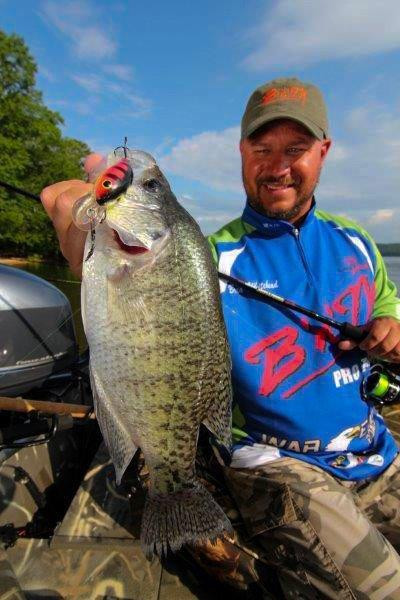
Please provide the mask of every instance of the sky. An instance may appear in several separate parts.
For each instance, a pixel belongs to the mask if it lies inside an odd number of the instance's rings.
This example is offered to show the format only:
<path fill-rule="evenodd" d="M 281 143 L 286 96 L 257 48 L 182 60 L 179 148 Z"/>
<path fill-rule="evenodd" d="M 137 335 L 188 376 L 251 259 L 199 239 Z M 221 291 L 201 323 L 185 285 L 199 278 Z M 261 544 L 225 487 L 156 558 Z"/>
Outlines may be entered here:
<path fill-rule="evenodd" d="M 204 0 L 200 3 L 177 0 L 145 2 L 133 0 L 104 1 L 0 0 L 0 28 L 7 33 L 15 33 L 23 37 L 38 66 L 37 85 L 47 106 L 60 112 L 65 121 L 64 134 L 84 141 L 95 151 L 106 153 L 123 143 L 124 136 L 128 136 L 128 146 L 150 152 L 157 159 L 179 200 L 198 221 L 204 233 L 210 233 L 241 214 L 245 202 L 238 146 L 240 121 L 249 96 L 256 87 L 276 77 L 296 76 L 321 88 L 327 102 L 333 146 L 324 167 L 316 196 L 318 208 L 353 219 L 366 228 L 378 242 L 400 242 L 399 190 L 400 186 L 400 8 L 398 0 L 274 0 Z"/>

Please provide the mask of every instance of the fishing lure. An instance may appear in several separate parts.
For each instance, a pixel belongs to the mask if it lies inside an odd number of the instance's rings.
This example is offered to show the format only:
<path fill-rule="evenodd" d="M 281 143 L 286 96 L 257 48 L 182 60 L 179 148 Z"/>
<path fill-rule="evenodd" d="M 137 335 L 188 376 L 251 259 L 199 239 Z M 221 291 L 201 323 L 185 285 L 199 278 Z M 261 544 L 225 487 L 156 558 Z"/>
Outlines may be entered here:
<path fill-rule="evenodd" d="M 95 236 L 95 227 L 105 219 L 105 210 L 104 205 L 109 201 L 115 199 L 121 194 L 125 192 L 133 180 L 133 170 L 128 158 L 127 138 L 125 136 L 124 145 L 119 147 L 114 150 L 114 155 L 117 156 L 117 151 L 122 148 L 124 157 L 101 173 L 95 182 L 93 192 L 84 196 L 75 203 L 72 212 L 72 216 L 75 223 L 82 230 L 90 231 L 91 243 L 91 247 L 84 261 L 87 261 L 92 255 L 94 250 Z"/>
<path fill-rule="evenodd" d="M 125 137 L 123 146 L 116 147 L 113 154 L 108 156 L 108 166 L 105 171 L 101 172 L 95 181 L 93 190 L 76 201 L 72 209 L 72 217 L 75 224 L 79 229 L 90 232 L 90 248 L 85 260 L 86 261 L 91 257 L 94 251 L 96 232 L 96 228 L 106 217 L 106 204 L 110 201 L 116 199 L 125 192 L 133 182 L 135 177 L 156 164 L 153 157 L 144 152 L 127 148 L 127 138 Z"/>
<path fill-rule="evenodd" d="M 132 182 L 133 178 L 133 171 L 126 157 L 110 167 L 100 175 L 95 184 L 94 189 L 94 195 L 97 202 L 100 206 L 117 197 L 127 189 Z"/>

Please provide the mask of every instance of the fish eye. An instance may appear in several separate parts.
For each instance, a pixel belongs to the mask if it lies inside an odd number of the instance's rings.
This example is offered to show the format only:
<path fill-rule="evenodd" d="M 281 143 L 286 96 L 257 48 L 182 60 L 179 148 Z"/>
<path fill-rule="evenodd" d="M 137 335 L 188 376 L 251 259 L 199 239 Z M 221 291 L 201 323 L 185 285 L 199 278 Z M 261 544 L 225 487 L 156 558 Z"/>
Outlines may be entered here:
<path fill-rule="evenodd" d="M 110 180 L 105 180 L 102 184 L 104 188 L 110 188 L 112 184 Z"/>
<path fill-rule="evenodd" d="M 151 178 L 151 179 L 146 180 L 143 182 L 143 186 L 147 191 L 154 192 L 158 191 L 161 187 L 161 186 L 160 182 L 156 179 L 155 178 Z"/>
<path fill-rule="evenodd" d="M 162 233 L 158 231 L 150 231 L 149 233 L 149 237 L 154 241 L 162 237 Z"/>

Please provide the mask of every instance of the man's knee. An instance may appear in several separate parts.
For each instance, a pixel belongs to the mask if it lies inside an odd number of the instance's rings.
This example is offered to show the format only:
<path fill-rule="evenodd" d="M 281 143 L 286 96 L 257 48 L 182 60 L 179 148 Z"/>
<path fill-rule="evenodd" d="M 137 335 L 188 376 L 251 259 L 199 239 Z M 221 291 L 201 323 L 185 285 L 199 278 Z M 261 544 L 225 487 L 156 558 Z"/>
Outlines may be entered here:
<path fill-rule="evenodd" d="M 389 588 L 398 589 L 397 574 L 400 570 L 400 558 L 356 504 L 352 492 L 328 474 L 296 461 L 284 461 L 285 473 L 275 468 L 267 468 L 265 474 L 259 470 L 234 473 L 229 486 L 236 500 L 250 536 L 263 548 L 263 557 L 277 568 L 282 586 L 289 591 L 300 585 L 304 589 L 302 593 L 304 597 L 314 598 L 316 589 L 323 597 L 346 598 L 362 597 L 390 581 Z M 371 569 L 377 573 L 375 577 L 370 577 Z M 384 573 L 384 581 L 379 577 L 380 572 Z"/>

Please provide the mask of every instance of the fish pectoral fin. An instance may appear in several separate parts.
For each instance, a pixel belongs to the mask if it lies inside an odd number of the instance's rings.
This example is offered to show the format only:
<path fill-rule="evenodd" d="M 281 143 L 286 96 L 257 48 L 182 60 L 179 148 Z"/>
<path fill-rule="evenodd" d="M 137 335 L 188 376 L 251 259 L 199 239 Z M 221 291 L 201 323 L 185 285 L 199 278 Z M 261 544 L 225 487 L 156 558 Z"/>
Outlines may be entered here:
<path fill-rule="evenodd" d="M 107 312 L 110 317 L 115 319 L 119 318 L 128 323 L 141 327 L 148 321 L 148 308 L 140 295 L 134 296 L 127 289 L 126 282 L 123 278 L 120 280 L 112 280 L 108 281 L 107 290 Z"/>
<path fill-rule="evenodd" d="M 94 400 L 94 406 L 97 420 L 106 445 L 109 451 L 111 459 L 114 465 L 117 485 L 121 483 L 122 476 L 132 459 L 137 449 L 128 431 L 123 423 L 113 409 L 112 405 L 105 392 L 100 378 L 93 367 L 91 366 L 90 370 L 92 391 Z"/>

